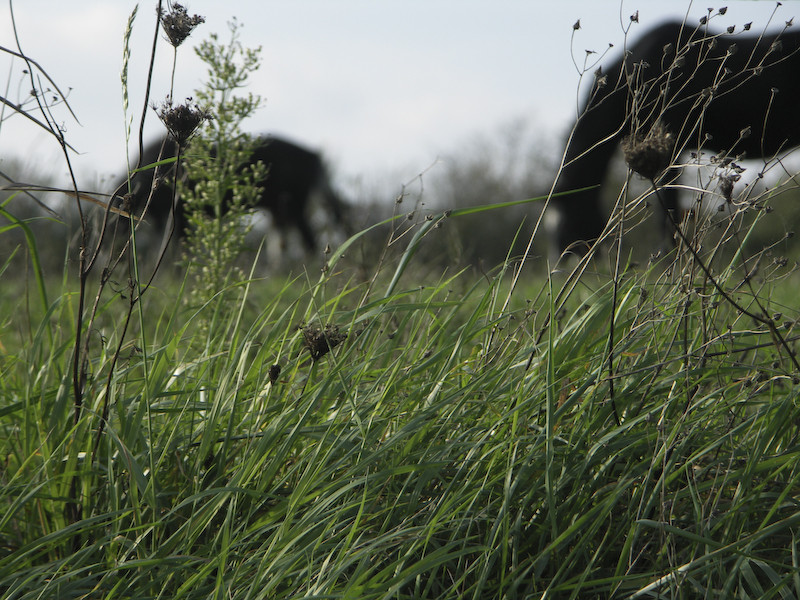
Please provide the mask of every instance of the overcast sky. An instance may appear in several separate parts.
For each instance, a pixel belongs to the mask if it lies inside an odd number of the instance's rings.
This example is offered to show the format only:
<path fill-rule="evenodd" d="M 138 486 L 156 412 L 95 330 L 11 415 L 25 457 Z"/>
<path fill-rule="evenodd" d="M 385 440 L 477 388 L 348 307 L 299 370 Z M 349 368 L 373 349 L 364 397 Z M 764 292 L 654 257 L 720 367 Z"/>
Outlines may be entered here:
<path fill-rule="evenodd" d="M 574 62 L 583 63 L 587 48 L 601 52 L 614 43 L 609 59 L 618 57 L 629 15 L 638 10 L 640 23 L 633 28 L 634 37 L 668 17 L 684 18 L 694 25 L 709 7 L 729 6 L 727 15 L 715 21 L 720 28 L 752 21 L 754 30 L 765 27 L 777 3 L 733 1 L 714 6 L 713 2 L 581 0 L 548 1 L 516 0 L 195 0 L 187 3 L 190 14 L 199 13 L 207 19 L 179 51 L 176 99 L 192 95 L 205 76 L 205 68 L 194 56 L 192 46 L 215 31 L 227 40 L 226 22 L 235 17 L 243 24 L 242 41 L 248 47 L 262 46 L 263 65 L 249 89 L 267 100 L 259 113 L 247 126 L 250 131 L 280 133 L 325 153 L 341 178 L 390 173 L 402 182 L 477 135 L 491 135 L 515 121 L 524 122 L 529 130 L 557 140 L 576 115 L 579 78 Z M 23 53 L 37 61 L 67 94 L 79 124 L 62 108 L 54 109 L 57 120 L 65 127 L 67 139 L 81 154 L 73 160 L 85 189 L 96 184 L 95 171 L 104 176 L 124 169 L 124 121 L 119 77 L 125 24 L 136 3 L 128 0 L 15 0 L 12 5 Z M 0 128 L 0 170 L 4 159 L 15 155 L 59 176 L 66 172 L 56 144 L 33 126 L 6 110 Z M 142 1 L 134 26 L 130 79 L 133 114 L 137 128 L 155 17 L 155 1 Z M 2 95 L 15 103 L 25 98 L 31 84 L 22 74 L 24 64 L 0 52 L 0 74 L 7 80 Z M 160 46 L 152 99 L 161 100 L 168 91 L 172 54 L 166 42 Z M 0 7 L 0 46 L 16 50 L 8 3 Z M 799 4 L 785 2 L 772 21 L 777 28 L 794 15 Z M 150 110 L 148 140 L 157 136 L 161 126 Z M 579 18 L 582 25 L 573 38 L 573 25 Z"/>

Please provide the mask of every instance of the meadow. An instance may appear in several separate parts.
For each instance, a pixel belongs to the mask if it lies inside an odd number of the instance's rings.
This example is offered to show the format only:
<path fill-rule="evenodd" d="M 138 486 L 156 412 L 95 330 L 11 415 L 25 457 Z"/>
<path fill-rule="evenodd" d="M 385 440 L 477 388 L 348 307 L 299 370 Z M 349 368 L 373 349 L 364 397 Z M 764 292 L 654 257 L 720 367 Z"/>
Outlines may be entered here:
<path fill-rule="evenodd" d="M 91 254 L 91 240 L 106 220 L 91 221 L 55 276 L 41 263 L 41 245 L 30 220 L 16 217 L 10 199 L 0 205 L 1 236 L 24 233 L 0 269 L 0 591 L 3 598 L 228 598 L 790 598 L 800 596 L 800 478 L 797 268 L 790 239 L 772 206 L 784 203 L 794 180 L 763 190 L 737 185 L 724 211 L 691 211 L 681 223 L 674 249 L 664 254 L 631 253 L 622 242 L 642 229 L 658 185 L 633 193 L 628 172 L 602 240 L 587 254 L 554 264 L 534 249 L 544 234 L 536 217 L 546 197 L 431 211 L 400 196 L 385 220 L 361 231 L 291 274 L 261 274 L 258 254 L 245 254 L 213 290 L 189 260 L 173 266 L 139 257 L 133 224 L 124 261 Z M 453 268 L 429 258 L 442 253 L 449 230 L 474 217 L 494 224 L 522 206 L 532 213 L 530 238 L 515 221 L 502 240 L 509 250 L 498 265 Z M 713 196 L 720 179 L 716 171 L 696 191 Z"/>

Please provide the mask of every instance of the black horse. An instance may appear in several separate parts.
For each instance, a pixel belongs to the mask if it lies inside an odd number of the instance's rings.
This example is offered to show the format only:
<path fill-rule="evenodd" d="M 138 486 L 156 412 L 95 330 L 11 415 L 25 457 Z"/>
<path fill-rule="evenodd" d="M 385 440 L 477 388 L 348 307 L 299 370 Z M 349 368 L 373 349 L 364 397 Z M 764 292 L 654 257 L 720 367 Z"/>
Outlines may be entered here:
<path fill-rule="evenodd" d="M 309 214 L 312 198 L 318 196 L 332 215 L 337 225 L 349 231 L 345 213 L 346 205 L 333 190 L 325 165 L 319 154 L 280 138 L 265 135 L 257 138 L 248 165 L 262 161 L 267 171 L 265 178 L 257 184 L 264 189 L 255 207 L 270 211 L 277 227 L 283 231 L 294 226 L 298 231 L 307 250 L 312 251 L 317 247 L 316 237 L 310 223 Z M 137 215 L 141 215 L 156 178 L 156 185 L 144 218 L 162 232 L 170 222 L 175 172 L 174 163 L 136 172 L 131 178 L 131 210 Z M 152 142 L 145 148 L 139 164 L 145 166 L 177 156 L 177 144 L 169 138 Z M 175 216 L 175 233 L 180 236 L 184 231 L 186 220 L 179 206 Z M 123 194 L 127 188 L 127 176 L 119 180 L 115 188 L 118 195 Z"/>
<path fill-rule="evenodd" d="M 668 131 L 673 163 L 685 150 L 715 151 L 719 162 L 732 158 L 768 158 L 800 144 L 800 32 L 788 30 L 773 35 L 744 33 L 712 34 L 704 24 L 696 30 L 677 21 L 663 24 L 646 33 L 622 58 L 596 74 L 593 86 L 575 126 L 565 154 L 565 163 L 554 188 L 557 193 L 603 184 L 614 149 L 627 136 L 632 140 L 641 139 L 655 130 Z M 601 233 L 607 220 L 601 208 L 599 187 L 552 199 L 548 223 L 553 244 L 559 253 L 569 248 L 582 254 Z M 678 205 L 677 190 L 663 187 L 661 192 L 666 210 L 674 212 Z M 665 184 L 677 176 L 672 168 L 660 180 Z"/>

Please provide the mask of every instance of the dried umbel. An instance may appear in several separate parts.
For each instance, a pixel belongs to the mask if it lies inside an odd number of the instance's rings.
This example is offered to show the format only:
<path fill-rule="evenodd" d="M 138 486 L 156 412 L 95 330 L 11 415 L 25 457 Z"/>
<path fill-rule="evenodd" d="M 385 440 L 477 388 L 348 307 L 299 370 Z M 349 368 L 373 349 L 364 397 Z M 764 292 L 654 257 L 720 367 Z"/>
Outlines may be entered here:
<path fill-rule="evenodd" d="M 181 45 L 197 25 L 205 22 L 205 18 L 199 15 L 189 16 L 185 7 L 178 3 L 174 3 L 168 11 L 163 11 L 159 15 L 162 27 L 172 45 L 176 48 Z"/>
<path fill-rule="evenodd" d="M 622 140 L 622 148 L 625 161 L 629 168 L 636 173 L 652 181 L 656 181 L 659 177 L 670 165 L 674 144 L 673 137 L 662 124 L 658 123 L 645 135 L 637 133 Z"/>
<path fill-rule="evenodd" d="M 728 203 L 732 202 L 733 191 L 735 183 L 741 179 L 741 175 L 737 173 L 729 173 L 719 177 L 719 192 Z"/>
<path fill-rule="evenodd" d="M 200 108 L 188 98 L 184 104 L 173 107 L 171 99 L 167 98 L 161 106 L 156 108 L 159 117 L 162 121 L 167 129 L 170 135 L 181 147 L 185 146 L 188 141 L 202 122 L 206 120 L 210 120 L 213 117 L 208 112 Z"/>
<path fill-rule="evenodd" d="M 308 349 L 314 362 L 318 360 L 347 339 L 348 335 L 345 331 L 341 333 L 337 325 L 327 325 L 322 329 L 309 325 L 301 325 L 304 346 Z"/>
<path fill-rule="evenodd" d="M 279 377 L 281 372 L 281 365 L 276 363 L 270 366 L 268 373 L 270 383 L 274 385 L 277 381 Z"/>

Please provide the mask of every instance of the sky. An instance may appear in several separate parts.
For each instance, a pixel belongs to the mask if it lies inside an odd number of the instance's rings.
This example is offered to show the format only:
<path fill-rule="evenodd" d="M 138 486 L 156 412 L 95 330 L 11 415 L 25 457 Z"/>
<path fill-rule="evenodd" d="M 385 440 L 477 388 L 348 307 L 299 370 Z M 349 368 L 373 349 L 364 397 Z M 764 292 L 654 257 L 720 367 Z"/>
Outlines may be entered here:
<path fill-rule="evenodd" d="M 262 66 L 246 90 L 264 97 L 264 105 L 246 125 L 248 131 L 280 134 L 325 154 L 339 179 L 394 177 L 401 183 L 431 166 L 442 156 L 467 146 L 476 136 L 491 136 L 508 127 L 524 127 L 535 139 L 560 141 L 576 117 L 580 98 L 581 66 L 609 49 L 604 60 L 614 60 L 620 55 L 631 14 L 639 12 L 639 21 L 631 30 L 632 40 L 667 18 L 685 18 L 694 25 L 712 7 L 728 6 L 727 15 L 713 20 L 721 28 L 753 21 L 753 30 L 778 27 L 800 12 L 800 4 L 786 2 L 776 10 L 776 2 L 733 1 L 716 5 L 711 2 L 598 0 L 262 0 L 187 0 L 188 11 L 207 19 L 178 51 L 175 99 L 185 98 L 201 85 L 207 71 L 191 48 L 215 32 L 223 42 L 229 38 L 227 23 L 235 17 L 241 25 L 241 42 L 248 47 L 261 47 Z M 77 120 L 62 106 L 53 107 L 54 117 L 77 152 L 70 157 L 83 189 L 103 187 L 99 179 L 125 170 L 125 116 L 122 108 L 120 75 L 124 31 L 136 3 L 128 0 L 13 0 L 0 6 L 0 47 L 17 51 L 11 9 L 21 50 L 45 70 L 65 93 Z M 0 122 L 0 163 L 15 157 L 56 178 L 65 178 L 66 166 L 57 144 L 37 127 L 6 109 Z M 133 127 L 138 129 L 155 18 L 156 1 L 141 1 L 133 27 L 129 73 Z M 31 87 L 22 62 L 0 49 L 0 75 L 6 82 L 1 96 L 15 103 L 26 99 Z M 160 37 L 151 101 L 161 101 L 168 93 L 173 49 Z M 154 139 L 163 131 L 153 111 L 148 108 L 146 138 Z"/>

